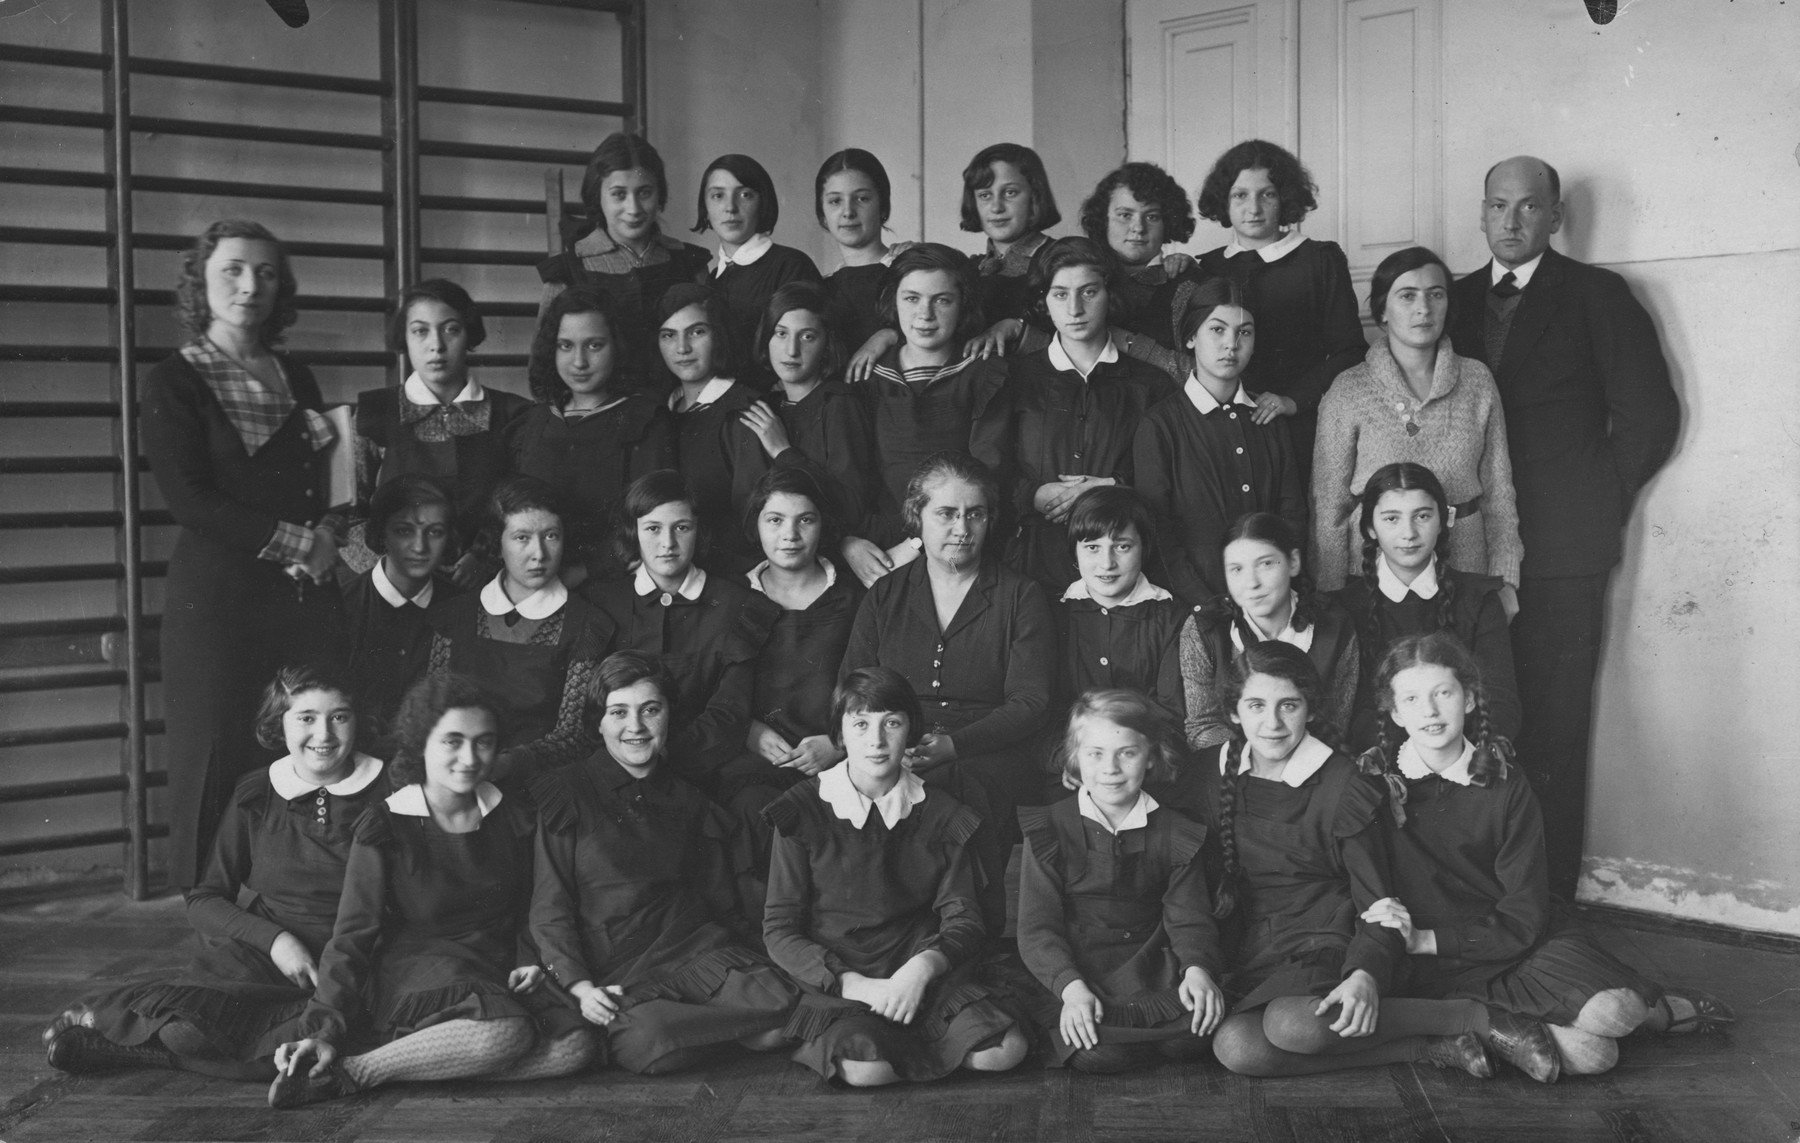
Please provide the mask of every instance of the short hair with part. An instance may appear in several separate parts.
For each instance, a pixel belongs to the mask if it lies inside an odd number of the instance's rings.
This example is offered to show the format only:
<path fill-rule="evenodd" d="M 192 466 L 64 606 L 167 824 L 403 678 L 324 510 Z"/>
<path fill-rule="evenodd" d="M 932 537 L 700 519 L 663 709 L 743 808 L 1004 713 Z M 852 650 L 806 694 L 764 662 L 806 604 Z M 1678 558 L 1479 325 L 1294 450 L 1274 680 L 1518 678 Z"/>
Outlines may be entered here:
<path fill-rule="evenodd" d="M 986 327 L 981 305 L 978 275 L 973 260 L 963 253 L 943 244 L 922 242 L 908 248 L 896 256 L 882 282 L 879 297 L 880 314 L 884 328 L 898 329 L 897 297 L 904 279 L 914 273 L 941 272 L 951 276 L 959 295 L 959 320 L 955 335 L 959 342 L 974 337 Z"/>
<path fill-rule="evenodd" d="M 1031 311 L 1048 321 L 1047 297 L 1057 274 L 1066 268 L 1090 267 L 1101 273 L 1107 292 L 1107 324 L 1117 327 L 1128 314 L 1129 304 L 1122 287 L 1122 275 L 1118 261 L 1103 241 L 1097 242 L 1086 237 L 1073 236 L 1056 239 L 1042 247 L 1032 258 L 1028 275 L 1028 297 Z"/>
<path fill-rule="evenodd" d="M 1391 253 L 1379 263 L 1371 278 L 1368 310 L 1373 321 L 1379 325 L 1384 320 L 1386 300 L 1396 281 L 1405 274 L 1434 264 L 1440 269 L 1449 298 L 1448 306 L 1454 306 L 1454 291 L 1448 289 L 1455 283 L 1455 278 L 1444 261 L 1434 252 L 1424 246 L 1412 246 Z M 1445 330 L 1451 329 L 1455 316 L 1448 307 L 1446 311 Z"/>
<path fill-rule="evenodd" d="M 1041 231 L 1058 224 L 1062 217 L 1056 203 L 1042 159 L 1032 148 L 1017 143 L 1003 142 L 985 147 L 974 156 L 962 173 L 963 189 L 959 226 L 966 232 L 980 233 L 983 229 L 976 200 L 976 192 L 992 186 L 995 180 L 994 163 L 1005 162 L 1018 169 L 1028 185 L 1032 198 L 1032 213 L 1029 223 L 1031 231 Z"/>
<path fill-rule="evenodd" d="M 1199 327 L 1214 310 L 1222 306 L 1242 308 L 1254 318 L 1243 289 L 1237 282 L 1226 278 L 1210 278 L 1203 282 L 1183 299 L 1174 323 L 1180 344 L 1185 347 L 1193 338 Z"/>
<path fill-rule="evenodd" d="M 787 314 L 798 309 L 813 313 L 821 320 L 823 348 L 820 380 L 837 379 L 843 372 L 848 356 L 837 316 L 840 309 L 825 286 L 816 282 L 798 280 L 788 282 L 777 288 L 768 301 L 759 320 L 753 354 L 758 365 L 770 368 L 769 343 L 776 327 Z"/>
<path fill-rule="evenodd" d="M 821 523 L 820 553 L 835 552 L 842 534 L 842 525 L 836 500 L 832 493 L 823 487 L 811 471 L 800 467 L 772 466 L 754 485 L 745 502 L 743 524 L 745 536 L 752 545 L 758 545 L 760 536 L 759 519 L 769 500 L 777 494 L 800 496 L 810 500 L 819 514 Z"/>
<path fill-rule="evenodd" d="M 667 206 L 669 189 L 664 162 L 656 148 L 640 135 L 628 132 L 614 132 L 601 141 L 588 161 L 580 191 L 580 198 L 592 222 L 604 233 L 606 227 L 602 199 L 603 185 L 607 177 L 620 171 L 642 169 L 652 176 L 656 186 L 658 212 Z"/>
<path fill-rule="evenodd" d="M 541 511 L 555 516 L 566 528 L 571 520 L 565 495 L 555 486 L 537 477 L 515 473 L 504 478 L 497 483 L 484 502 L 484 517 L 476 541 L 477 551 L 496 560 L 501 550 L 501 539 L 509 517 L 531 511 Z"/>
<path fill-rule="evenodd" d="M 1071 706 L 1063 737 L 1058 744 L 1057 755 L 1062 773 L 1070 779 L 1079 780 L 1079 746 L 1081 728 L 1091 722 L 1108 722 L 1135 732 L 1145 739 L 1148 747 L 1147 779 L 1160 782 L 1173 782 L 1177 775 L 1177 759 L 1182 756 L 1182 742 L 1175 732 L 1167 713 L 1140 692 L 1124 688 L 1097 688 L 1084 691 Z"/>
<path fill-rule="evenodd" d="M 701 306 L 711 330 L 715 374 L 724 374 L 736 358 L 736 348 L 731 332 L 731 322 L 726 302 L 720 293 L 709 286 L 693 283 L 679 283 L 665 291 L 652 310 L 656 328 L 652 335 L 660 339 L 660 327 L 681 311 L 692 306 Z"/>
<path fill-rule="evenodd" d="M 830 736 L 835 744 L 842 745 L 842 725 L 846 715 L 859 712 L 902 713 L 908 718 L 908 746 L 914 745 L 922 738 L 925 728 L 921 705 L 911 684 L 901 672 L 888 666 L 875 665 L 857 668 L 846 673 L 834 691 L 831 712 Z"/>
<path fill-rule="evenodd" d="M 1295 155 L 1278 145 L 1264 140 L 1254 139 L 1238 143 L 1223 153 L 1203 181 L 1197 196 L 1198 215 L 1228 227 L 1230 190 L 1243 170 L 1266 169 L 1279 199 L 1278 224 L 1286 228 L 1298 224 L 1317 206 L 1317 186 L 1310 173 Z"/>
<path fill-rule="evenodd" d="M 908 534 L 915 537 L 920 536 L 922 516 L 935 484 L 942 480 L 960 480 L 973 485 L 981 491 L 990 514 L 999 511 L 1001 505 L 999 481 L 992 468 L 968 453 L 950 450 L 932 454 L 921 461 L 908 480 L 902 508 Z"/>
<path fill-rule="evenodd" d="M 1127 528 L 1137 529 L 1147 567 L 1156 550 L 1155 514 L 1141 493 L 1129 487 L 1115 485 L 1096 487 L 1081 494 L 1070 507 L 1066 524 L 1071 550 L 1083 543 L 1122 535 Z"/>
<path fill-rule="evenodd" d="M 869 151 L 857 148 L 847 148 L 830 155 L 820 167 L 815 179 L 815 212 L 820 226 L 825 226 L 823 198 L 827 182 L 833 175 L 849 172 L 861 173 L 870 179 L 876 190 L 880 221 L 885 224 L 890 219 L 892 202 L 891 182 L 885 168 L 878 158 Z"/>
<path fill-rule="evenodd" d="M 445 521 L 454 536 L 455 513 L 454 504 L 440 484 L 421 473 L 405 473 L 382 483 L 371 496 L 365 528 L 364 544 L 376 555 L 386 555 L 385 530 L 392 517 L 406 510 L 436 505 L 445 508 Z"/>
<path fill-rule="evenodd" d="M 669 668 L 660 655 L 639 650 L 622 650 L 610 654 L 600 662 L 593 675 L 588 696 L 591 713 L 596 715 L 604 710 L 609 695 L 648 680 L 657 688 L 664 701 L 672 707 L 678 694 L 677 684 Z"/>
<path fill-rule="evenodd" d="M 277 294 L 270 313 L 258 331 L 259 340 L 266 348 L 279 344 L 285 331 L 297 321 L 297 281 L 284 245 L 262 224 L 250 220 L 228 219 L 213 222 L 182 255 L 176 285 L 176 318 L 190 338 L 206 335 L 213 318 L 207 296 L 205 266 L 221 241 L 230 237 L 267 242 L 274 247 L 277 273 Z"/>
<path fill-rule="evenodd" d="M 767 170 L 756 160 L 746 155 L 733 153 L 719 156 L 707 166 L 701 177 L 697 197 L 697 221 L 692 231 L 699 233 L 711 229 L 706 200 L 708 182 L 712 173 L 719 170 L 727 171 L 741 184 L 757 193 L 758 199 L 756 225 L 756 233 L 770 233 L 775 229 L 779 215 L 779 201 L 773 181 Z"/>
<path fill-rule="evenodd" d="M 411 308 L 420 301 L 436 301 L 455 311 L 465 327 L 468 349 L 472 350 L 485 342 L 486 330 L 482 317 L 472 298 L 462 286 L 448 279 L 434 277 L 406 286 L 398 293 L 390 314 L 388 324 L 388 349 L 397 354 L 408 353 L 406 332 Z"/>
<path fill-rule="evenodd" d="M 1186 242 L 1194 235 L 1197 223 L 1190 203 L 1181 185 L 1160 166 L 1146 162 L 1128 162 L 1104 176 L 1081 206 L 1079 220 L 1083 231 L 1092 240 L 1103 245 L 1107 242 L 1108 220 L 1113 192 L 1122 187 L 1143 204 L 1157 207 L 1162 211 L 1165 243 L 1177 244 Z"/>
<path fill-rule="evenodd" d="M 298 696 L 309 691 L 333 692 L 345 698 L 360 718 L 360 705 L 346 675 L 327 665 L 308 663 L 281 667 L 264 690 L 253 723 L 255 735 L 259 744 L 271 750 L 285 751 L 283 717 Z"/>
<path fill-rule="evenodd" d="M 393 723 L 395 755 L 388 772 L 394 787 L 420 783 L 424 780 L 424 756 L 431 734 L 445 714 L 453 710 L 482 710 L 493 718 L 497 735 L 504 733 L 503 714 L 499 704 L 471 677 L 451 672 L 426 675 L 413 684 L 402 699 Z"/>
<path fill-rule="evenodd" d="M 626 341 L 617 303 L 606 292 L 587 285 L 575 285 L 557 294 L 546 307 L 536 326 L 528 360 L 528 385 L 534 399 L 557 408 L 565 407 L 574 396 L 557 370 L 556 355 L 563 317 L 595 312 L 604 319 L 613 348 L 614 374 L 608 385 L 608 392 L 616 392 L 635 348 Z"/>
<path fill-rule="evenodd" d="M 674 469 L 658 469 L 645 474 L 632 481 L 618 502 L 614 527 L 613 548 L 621 566 L 630 567 L 641 559 L 637 528 L 638 521 L 662 505 L 670 503 L 686 503 L 694 511 L 696 540 L 695 559 L 700 560 L 707 552 L 709 538 L 705 524 L 701 519 L 694 490 L 682 473 Z"/>

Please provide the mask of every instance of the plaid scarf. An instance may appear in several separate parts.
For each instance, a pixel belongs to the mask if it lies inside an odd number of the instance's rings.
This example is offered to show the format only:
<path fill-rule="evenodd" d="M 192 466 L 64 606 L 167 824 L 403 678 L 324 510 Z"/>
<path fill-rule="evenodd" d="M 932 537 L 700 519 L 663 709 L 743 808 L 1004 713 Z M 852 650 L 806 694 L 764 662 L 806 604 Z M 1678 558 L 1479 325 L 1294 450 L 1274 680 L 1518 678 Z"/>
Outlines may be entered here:
<path fill-rule="evenodd" d="M 253 455 L 276 434 L 298 407 L 286 385 L 286 374 L 278 357 L 272 357 L 283 383 L 281 388 L 271 388 L 255 377 L 203 335 L 184 345 L 179 352 L 195 369 L 218 401 L 228 420 L 237 432 L 248 454 Z M 302 409 L 308 442 L 315 451 L 325 448 L 335 440 L 335 433 L 322 413 L 311 409 Z"/>
<path fill-rule="evenodd" d="M 641 257 L 623 244 L 617 242 L 602 229 L 597 228 L 574 243 L 573 252 L 587 271 L 609 274 L 625 274 L 640 268 L 662 264 L 671 260 L 671 252 L 682 250 L 682 243 L 659 232 Z"/>

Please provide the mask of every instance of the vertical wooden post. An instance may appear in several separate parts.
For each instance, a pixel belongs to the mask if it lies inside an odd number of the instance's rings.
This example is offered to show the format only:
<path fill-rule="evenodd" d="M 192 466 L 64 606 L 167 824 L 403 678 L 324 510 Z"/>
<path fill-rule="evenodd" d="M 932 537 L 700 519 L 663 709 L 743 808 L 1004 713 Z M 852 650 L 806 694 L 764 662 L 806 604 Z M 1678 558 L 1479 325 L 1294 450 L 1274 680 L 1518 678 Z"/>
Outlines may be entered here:
<path fill-rule="evenodd" d="M 647 16 L 644 0 L 632 0 L 630 11 L 618 13 L 621 33 L 621 101 L 628 102 L 632 109 L 623 124 L 624 130 L 648 137 L 647 94 Z"/>

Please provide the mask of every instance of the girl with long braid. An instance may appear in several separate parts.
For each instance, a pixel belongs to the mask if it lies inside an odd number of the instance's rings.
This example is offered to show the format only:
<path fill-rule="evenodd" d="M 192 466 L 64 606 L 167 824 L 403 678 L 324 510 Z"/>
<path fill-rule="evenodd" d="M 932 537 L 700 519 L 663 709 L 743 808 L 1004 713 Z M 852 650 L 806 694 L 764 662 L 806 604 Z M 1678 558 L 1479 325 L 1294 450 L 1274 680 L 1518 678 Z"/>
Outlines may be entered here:
<path fill-rule="evenodd" d="M 1361 576 L 1352 578 L 1333 596 L 1355 623 L 1361 656 L 1360 682 L 1349 727 L 1351 748 L 1361 751 L 1374 744 L 1384 722 L 1373 680 L 1386 651 L 1402 636 L 1450 631 L 1472 652 L 1481 669 L 1488 705 L 1498 733 L 1510 740 L 1518 735 L 1521 715 L 1507 615 L 1502 600 L 1504 580 L 1451 567 L 1449 560 L 1450 536 L 1454 523 L 1443 486 L 1431 469 L 1408 461 L 1383 466 L 1371 476 L 1360 498 L 1360 529 L 1363 539 Z"/>
<path fill-rule="evenodd" d="M 1735 1019 L 1729 1008 L 1705 993 L 1660 988 L 1609 954 L 1549 894 L 1541 812 L 1524 774 L 1512 763 L 1510 742 L 1497 732 L 1474 655 L 1446 631 L 1401 637 L 1384 655 L 1375 681 L 1385 721 L 1379 745 L 1362 755 L 1361 766 L 1386 782 L 1391 813 L 1384 818 L 1393 856 L 1393 895 L 1364 910 L 1360 919 L 1400 933 L 1411 956 L 1406 995 L 1427 998 L 1466 997 L 1482 1002 L 1486 1013 L 1477 1034 L 1499 1055 L 1544 1083 L 1564 1074 L 1593 1074 L 1609 1070 L 1618 1060 L 1617 1038 L 1635 1032 L 1713 1031 Z M 1555 1050 L 1540 1051 L 1545 1029 Z"/>
<path fill-rule="evenodd" d="M 1227 1068 L 1240 1074 L 1264 1076 L 1311 1074 L 1335 1069 L 1417 1061 L 1461 1069 L 1482 1079 L 1492 1075 L 1492 1065 L 1475 1031 L 1484 1011 L 1477 1001 L 1384 999 L 1404 947 L 1395 931 L 1359 918 L 1389 894 L 1387 839 L 1378 819 L 1383 786 L 1308 729 L 1321 692 L 1318 675 L 1306 653 L 1273 639 L 1254 644 L 1230 663 L 1221 688 L 1239 736 L 1218 752 L 1217 783 L 1209 783 L 1211 818 L 1224 860 L 1213 912 L 1228 923 L 1226 995 L 1233 1005 L 1214 1035 L 1214 1053 Z"/>

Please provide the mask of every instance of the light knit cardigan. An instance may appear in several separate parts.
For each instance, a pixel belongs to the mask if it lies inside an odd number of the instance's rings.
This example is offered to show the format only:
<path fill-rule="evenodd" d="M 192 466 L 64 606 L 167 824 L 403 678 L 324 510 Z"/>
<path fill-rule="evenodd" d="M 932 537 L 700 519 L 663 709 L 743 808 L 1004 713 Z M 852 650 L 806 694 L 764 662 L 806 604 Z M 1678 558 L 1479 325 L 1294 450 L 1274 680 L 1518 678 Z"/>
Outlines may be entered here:
<path fill-rule="evenodd" d="M 1502 405 L 1494 379 L 1485 364 L 1453 354 L 1448 337 L 1439 342 L 1430 395 L 1421 403 L 1408 384 L 1384 336 L 1373 341 L 1364 362 L 1339 374 L 1320 404 L 1312 476 L 1316 581 L 1321 590 L 1336 590 L 1349 575 L 1361 573 L 1362 555 L 1358 499 L 1372 474 L 1387 464 L 1408 461 L 1429 467 L 1442 483 L 1451 506 L 1481 498 L 1477 514 L 1456 521 L 1449 534 L 1449 562 L 1459 570 L 1496 576 L 1516 587 L 1523 553 Z M 1419 428 L 1415 435 L 1405 431 L 1409 420 Z"/>

